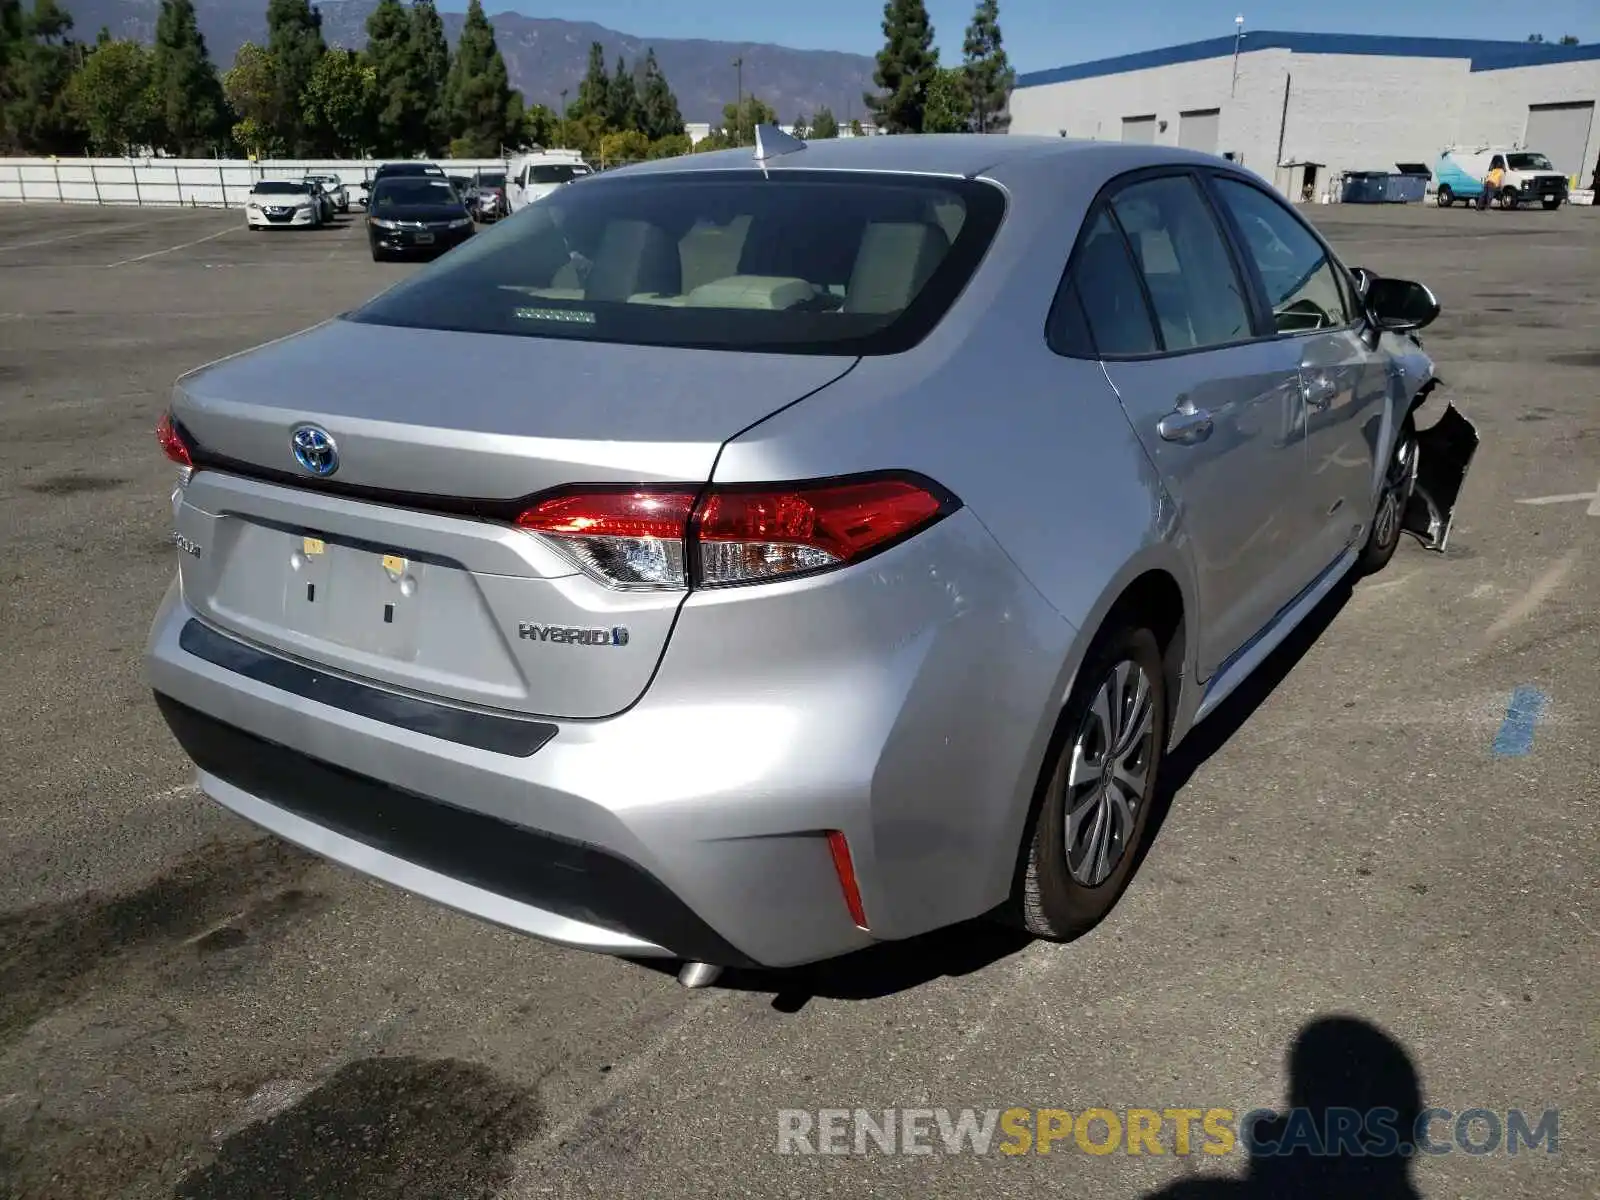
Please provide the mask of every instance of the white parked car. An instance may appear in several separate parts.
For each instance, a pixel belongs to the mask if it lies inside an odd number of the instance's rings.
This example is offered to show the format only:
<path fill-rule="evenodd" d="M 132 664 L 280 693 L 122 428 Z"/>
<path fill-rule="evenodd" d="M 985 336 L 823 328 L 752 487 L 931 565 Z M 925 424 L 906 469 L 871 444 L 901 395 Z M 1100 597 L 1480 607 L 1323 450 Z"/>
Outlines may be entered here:
<path fill-rule="evenodd" d="M 310 183 L 294 180 L 261 180 L 256 183 L 249 194 L 246 210 L 247 226 L 252 229 L 283 227 L 320 227 L 323 223 L 323 213 L 320 201 Z"/>
<path fill-rule="evenodd" d="M 340 213 L 348 213 L 350 206 L 350 199 L 349 192 L 339 176 L 332 174 L 311 174 L 305 177 L 309 181 L 315 181 L 320 183 L 332 200 L 336 209 Z"/>

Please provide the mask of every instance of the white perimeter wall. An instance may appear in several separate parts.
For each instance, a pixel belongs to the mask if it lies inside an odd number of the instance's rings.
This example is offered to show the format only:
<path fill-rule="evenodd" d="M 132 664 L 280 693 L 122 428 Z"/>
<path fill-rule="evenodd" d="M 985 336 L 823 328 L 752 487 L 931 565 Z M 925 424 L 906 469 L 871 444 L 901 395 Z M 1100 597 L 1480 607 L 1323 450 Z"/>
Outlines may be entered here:
<path fill-rule="evenodd" d="M 1244 165 L 1273 181 L 1275 176 L 1286 79 L 1290 84 L 1281 160 L 1325 163 L 1318 180 L 1346 170 L 1392 170 L 1402 160 L 1432 165 L 1450 144 L 1517 143 L 1523 136 L 1529 104 L 1600 100 L 1600 60 L 1473 73 L 1466 60 L 1299 54 L 1275 48 L 1240 55 L 1236 94 L 1231 96 L 1233 59 L 1228 56 L 1113 75 L 1016 89 L 1011 97 L 1012 133 L 1120 140 L 1123 117 L 1157 114 L 1157 144 L 1178 145 L 1181 111 L 1220 108 L 1219 152 L 1236 151 Z M 1587 187 L 1600 147 L 1599 118 L 1592 127 L 1578 187 Z"/>
<path fill-rule="evenodd" d="M 277 160 L 273 161 L 93 158 L 0 158 L 0 202 L 96 203 L 153 206 L 241 206 L 252 185 L 259 179 L 298 179 L 308 173 L 333 174 L 348 184 L 368 179 L 383 160 Z M 505 171 L 506 162 L 498 159 L 448 160 L 432 160 L 448 174 L 472 175 L 476 170 Z"/>

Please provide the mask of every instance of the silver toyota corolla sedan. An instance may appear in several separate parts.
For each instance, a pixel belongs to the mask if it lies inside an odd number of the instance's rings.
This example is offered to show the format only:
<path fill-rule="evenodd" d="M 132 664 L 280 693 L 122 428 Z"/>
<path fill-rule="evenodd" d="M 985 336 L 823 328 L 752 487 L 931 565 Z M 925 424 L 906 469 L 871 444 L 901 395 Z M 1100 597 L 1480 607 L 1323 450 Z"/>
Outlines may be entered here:
<path fill-rule="evenodd" d="M 172 503 L 180 571 L 154 620 L 147 665 L 157 703 L 213 800 L 288 840 L 413 892 L 530 934 L 598 952 L 683 959 L 685 982 L 707 982 L 721 966 L 797 965 L 997 912 L 1048 938 L 1072 938 L 1107 914 L 1134 870 L 1163 756 L 1231 692 L 1342 578 L 1384 566 L 1405 530 L 1442 549 L 1478 434 L 1451 406 L 1425 428 L 1414 412 L 1438 381 L 1415 333 L 1440 311 L 1426 287 L 1347 266 L 1270 185 L 1232 162 L 1166 147 L 983 136 L 887 137 L 804 144 L 765 126 L 756 147 L 643 164 L 564 187 L 352 312 L 180 378 L 159 438 L 182 472 Z"/>

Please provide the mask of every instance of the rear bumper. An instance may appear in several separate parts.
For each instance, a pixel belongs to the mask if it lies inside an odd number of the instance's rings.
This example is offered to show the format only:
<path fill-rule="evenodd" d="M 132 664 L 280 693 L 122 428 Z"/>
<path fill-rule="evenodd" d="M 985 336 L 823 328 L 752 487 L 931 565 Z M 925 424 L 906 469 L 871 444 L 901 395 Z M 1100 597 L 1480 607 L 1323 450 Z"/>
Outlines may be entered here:
<path fill-rule="evenodd" d="M 1074 631 L 1024 582 L 975 518 L 964 511 L 860 568 L 787 584 L 690 597 L 652 687 L 635 707 L 607 720 L 550 722 L 555 733 L 530 753 L 484 748 L 455 727 L 411 720 L 271 675 L 184 640 L 195 617 L 175 582 L 156 617 L 147 650 L 147 678 L 174 733 L 200 768 L 199 785 L 210 798 L 277 834 L 346 865 L 469 913 L 559 943 L 602 952 L 781 967 L 822 959 L 978 916 L 1005 899 Z M 871 932 L 852 922 L 826 842 L 830 829 L 846 834 Z M 288 661 L 245 646 L 257 658 Z"/>
<path fill-rule="evenodd" d="M 670 953 L 729 966 L 750 963 L 644 869 L 597 848 L 536 832 L 345 771 L 239 730 L 157 693 L 157 705 L 178 742 L 198 766 L 208 794 L 226 807 L 290 841 L 440 902 L 549 939 L 621 954 L 656 957 Z"/>

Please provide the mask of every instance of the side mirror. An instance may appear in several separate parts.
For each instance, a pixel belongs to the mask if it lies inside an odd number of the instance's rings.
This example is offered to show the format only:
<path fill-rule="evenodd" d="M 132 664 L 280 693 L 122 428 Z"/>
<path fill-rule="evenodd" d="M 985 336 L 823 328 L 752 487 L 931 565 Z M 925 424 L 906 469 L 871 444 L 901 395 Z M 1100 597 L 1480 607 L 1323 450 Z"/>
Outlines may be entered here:
<path fill-rule="evenodd" d="M 1378 327 L 1387 331 L 1402 332 L 1419 330 L 1431 324 L 1440 314 L 1441 308 L 1433 293 L 1424 285 L 1410 281 L 1372 276 L 1370 272 L 1364 272 L 1369 278 L 1362 295 L 1369 314 Z"/>

